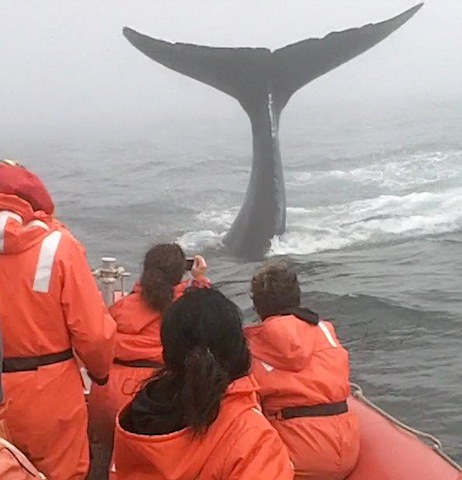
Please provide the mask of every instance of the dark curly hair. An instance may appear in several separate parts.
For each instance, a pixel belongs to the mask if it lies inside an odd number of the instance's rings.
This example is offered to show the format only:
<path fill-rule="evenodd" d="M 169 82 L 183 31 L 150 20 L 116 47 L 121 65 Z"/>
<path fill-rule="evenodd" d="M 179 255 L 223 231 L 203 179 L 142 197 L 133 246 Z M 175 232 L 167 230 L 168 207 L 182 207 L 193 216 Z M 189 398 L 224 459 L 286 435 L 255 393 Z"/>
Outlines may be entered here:
<path fill-rule="evenodd" d="M 145 256 L 142 275 L 140 281 L 142 289 L 142 297 L 146 304 L 152 309 L 162 311 L 167 307 L 172 300 L 173 294 L 173 287 L 180 283 L 186 269 L 186 258 L 184 253 L 180 246 L 176 244 L 159 244 L 154 246 L 147 252 Z"/>
<path fill-rule="evenodd" d="M 162 378 L 170 377 L 172 385 L 176 385 L 177 393 L 183 412 L 185 422 L 197 436 L 205 432 L 218 416 L 221 400 L 229 384 L 235 380 L 248 374 L 251 364 L 250 354 L 242 328 L 242 315 L 239 307 L 217 290 L 191 288 L 179 300 L 171 304 L 165 311 L 161 328 L 161 336 L 165 366 Z"/>
<path fill-rule="evenodd" d="M 257 313 L 263 321 L 267 317 L 279 314 L 281 311 L 300 307 L 301 291 L 296 272 L 290 269 L 285 262 L 279 261 L 268 263 L 254 275 L 251 281 L 251 289 L 252 299 Z"/>

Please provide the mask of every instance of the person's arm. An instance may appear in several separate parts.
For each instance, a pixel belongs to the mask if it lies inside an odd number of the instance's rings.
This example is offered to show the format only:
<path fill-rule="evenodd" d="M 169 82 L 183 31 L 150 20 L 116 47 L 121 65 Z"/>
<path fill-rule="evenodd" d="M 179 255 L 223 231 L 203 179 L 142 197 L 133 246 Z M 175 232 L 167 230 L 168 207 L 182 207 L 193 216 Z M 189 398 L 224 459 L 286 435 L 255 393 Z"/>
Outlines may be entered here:
<path fill-rule="evenodd" d="M 114 347 L 116 327 L 116 323 L 109 314 L 101 296 L 82 249 L 74 239 L 67 237 L 64 245 L 65 249 L 61 263 L 63 282 L 61 297 L 62 306 L 71 338 L 71 344 L 87 369 L 91 379 L 98 383 L 103 382 L 107 378 L 114 354 Z"/>
<path fill-rule="evenodd" d="M 191 277 L 187 280 L 182 281 L 182 282 L 174 287 L 174 293 L 173 297 L 175 301 L 176 300 L 183 295 L 186 289 L 191 287 L 200 288 L 210 288 L 211 284 L 210 280 L 205 276 L 205 273 L 207 268 L 207 264 L 204 258 L 197 254 L 194 258 L 193 266 L 190 273 Z"/>
<path fill-rule="evenodd" d="M 268 425 L 265 429 L 258 426 L 252 427 L 239 436 L 235 443 L 229 451 L 225 459 L 222 478 L 225 480 L 240 480 L 244 479 L 261 480 L 293 480 L 294 476 L 294 470 L 286 448 L 276 431 Z"/>
<path fill-rule="evenodd" d="M 197 287 L 204 288 L 210 287 L 210 281 L 205 275 L 207 268 L 207 264 L 204 258 L 197 254 L 194 258 L 194 262 L 191 270 L 191 274 L 193 279 L 192 284 Z"/>

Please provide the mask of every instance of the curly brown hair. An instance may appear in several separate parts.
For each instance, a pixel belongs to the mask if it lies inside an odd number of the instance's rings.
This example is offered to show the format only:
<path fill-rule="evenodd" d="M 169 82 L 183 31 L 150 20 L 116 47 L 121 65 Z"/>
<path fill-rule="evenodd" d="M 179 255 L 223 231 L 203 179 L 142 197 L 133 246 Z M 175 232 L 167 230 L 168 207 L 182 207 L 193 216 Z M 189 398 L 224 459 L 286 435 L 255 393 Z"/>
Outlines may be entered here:
<path fill-rule="evenodd" d="M 186 260 L 184 252 L 178 244 L 159 244 L 154 246 L 147 252 L 145 256 L 142 275 L 140 281 L 142 288 L 142 298 L 151 309 L 156 310 L 163 311 L 171 301 L 173 296 L 173 287 L 180 283 L 186 268 Z"/>
<path fill-rule="evenodd" d="M 252 299 L 257 313 L 262 320 L 270 316 L 276 315 L 283 310 L 300 306 L 301 291 L 296 272 L 289 268 L 285 262 L 281 261 L 276 262 L 272 261 L 263 266 L 251 280 L 251 287 Z"/>

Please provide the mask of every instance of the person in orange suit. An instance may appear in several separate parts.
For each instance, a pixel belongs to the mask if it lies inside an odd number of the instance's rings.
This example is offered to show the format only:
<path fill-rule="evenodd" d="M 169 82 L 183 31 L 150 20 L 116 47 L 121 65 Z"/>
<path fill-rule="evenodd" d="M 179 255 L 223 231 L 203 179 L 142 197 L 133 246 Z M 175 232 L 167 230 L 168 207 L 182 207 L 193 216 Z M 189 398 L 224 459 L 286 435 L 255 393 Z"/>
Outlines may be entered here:
<path fill-rule="evenodd" d="M 39 472 L 25 456 L 22 452 L 21 452 L 13 445 L 4 438 L 2 437 L 0 432 L 0 478 L 3 480 L 46 480 L 45 476 Z"/>
<path fill-rule="evenodd" d="M 231 480 L 293 480 L 293 471 L 287 451 L 277 433 L 261 413 L 256 393 L 258 386 L 253 376 L 249 375 L 250 355 L 241 325 L 242 319 L 239 308 L 215 289 L 190 289 L 178 300 L 170 305 L 164 314 L 161 329 L 165 369 L 149 382 L 118 415 L 115 438 L 115 470 L 118 480 L 208 480 L 212 479 Z"/>
<path fill-rule="evenodd" d="M 85 256 L 84 249 L 62 224 L 53 217 L 54 206 L 48 191 L 36 175 L 11 161 L 0 161 L 0 312 L 4 341 L 3 377 L 5 395 L 9 402 L 5 417 L 13 443 L 51 480 L 84 480 L 89 466 L 89 445 L 87 433 L 88 416 L 83 390 L 82 380 L 75 355 L 80 358 L 94 381 L 102 383 L 106 380 L 113 357 L 116 326 L 103 303 Z"/>
<path fill-rule="evenodd" d="M 341 345 L 331 323 L 320 319 L 317 314 L 300 306 L 301 292 L 296 273 L 281 263 L 274 263 L 266 266 L 252 278 L 251 289 L 254 307 L 261 320 L 258 324 L 244 328 L 253 357 L 253 372 L 260 386 L 259 393 L 264 413 L 279 433 L 287 447 L 295 467 L 295 478 L 317 480 L 343 480 L 353 469 L 357 461 L 359 452 L 359 423 L 356 415 L 348 410 L 346 399 L 350 394 L 348 353 Z"/>
<path fill-rule="evenodd" d="M 210 286 L 205 274 L 207 266 L 205 260 L 200 256 L 195 257 L 191 270 L 192 278 L 183 281 L 187 266 L 187 262 L 184 252 L 178 244 L 160 244 L 154 246 L 146 253 L 141 277 L 131 293 L 120 300 L 110 308 L 110 312 L 117 324 L 115 355 L 108 382 L 105 386 L 93 385 L 89 398 L 90 422 L 92 430 L 100 444 L 106 449 L 106 453 L 112 451 L 115 422 L 116 415 L 119 409 L 130 401 L 145 380 L 151 377 L 163 364 L 160 330 L 163 310 L 173 301 L 179 298 L 189 286 Z"/>
<path fill-rule="evenodd" d="M 9 437 L 6 425 L 4 419 L 4 413 L 7 407 L 3 400 L 2 379 L 1 381 L 3 358 L 3 347 L 1 333 L 0 329 L 0 480 L 46 480 L 44 476 L 39 472 L 25 456 L 25 455 L 9 442 Z"/>

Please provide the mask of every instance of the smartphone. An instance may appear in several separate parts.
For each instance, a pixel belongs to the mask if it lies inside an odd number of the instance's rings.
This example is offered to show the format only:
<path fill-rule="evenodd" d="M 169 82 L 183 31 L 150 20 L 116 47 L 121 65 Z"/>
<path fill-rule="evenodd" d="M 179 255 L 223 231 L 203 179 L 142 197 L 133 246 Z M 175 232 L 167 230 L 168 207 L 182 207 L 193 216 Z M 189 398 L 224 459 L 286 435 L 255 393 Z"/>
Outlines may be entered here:
<path fill-rule="evenodd" d="M 187 258 L 186 261 L 186 270 L 188 271 L 192 270 L 192 269 L 194 262 L 194 258 Z"/>

